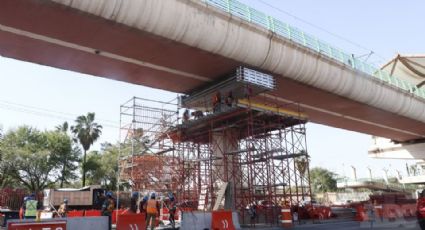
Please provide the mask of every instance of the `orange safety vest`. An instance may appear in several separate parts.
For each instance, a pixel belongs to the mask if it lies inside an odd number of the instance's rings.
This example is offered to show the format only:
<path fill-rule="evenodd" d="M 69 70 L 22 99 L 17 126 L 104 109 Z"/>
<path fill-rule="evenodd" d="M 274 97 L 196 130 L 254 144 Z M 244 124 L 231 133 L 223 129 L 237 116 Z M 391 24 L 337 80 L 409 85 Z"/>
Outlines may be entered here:
<path fill-rule="evenodd" d="M 213 98 L 213 104 L 215 104 L 220 103 L 221 99 L 221 97 L 220 93 L 216 93 Z"/>
<path fill-rule="evenodd" d="M 157 214 L 158 210 L 157 212 L 157 204 L 156 200 L 152 199 L 150 199 L 149 201 L 148 199 L 147 206 L 147 213 L 152 214 Z"/>

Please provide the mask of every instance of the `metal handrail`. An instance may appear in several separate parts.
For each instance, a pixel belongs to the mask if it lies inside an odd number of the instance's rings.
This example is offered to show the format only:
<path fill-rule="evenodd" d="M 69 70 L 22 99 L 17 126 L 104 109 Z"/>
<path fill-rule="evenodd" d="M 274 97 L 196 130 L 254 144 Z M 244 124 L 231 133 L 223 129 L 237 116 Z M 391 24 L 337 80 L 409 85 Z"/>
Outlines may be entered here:
<path fill-rule="evenodd" d="M 425 99 L 425 89 L 419 88 L 415 85 L 407 81 L 391 75 L 387 72 L 357 58 L 352 54 L 347 53 L 338 48 L 332 46 L 325 42 L 320 40 L 315 37 L 303 32 L 303 31 L 279 20 L 267 15 L 236 0 L 201 0 L 208 4 L 242 19 L 258 25 L 271 31 L 278 35 L 286 38 L 299 44 L 322 54 L 369 75 L 378 79 L 388 84 L 396 87 L 406 92 L 421 98 Z"/>

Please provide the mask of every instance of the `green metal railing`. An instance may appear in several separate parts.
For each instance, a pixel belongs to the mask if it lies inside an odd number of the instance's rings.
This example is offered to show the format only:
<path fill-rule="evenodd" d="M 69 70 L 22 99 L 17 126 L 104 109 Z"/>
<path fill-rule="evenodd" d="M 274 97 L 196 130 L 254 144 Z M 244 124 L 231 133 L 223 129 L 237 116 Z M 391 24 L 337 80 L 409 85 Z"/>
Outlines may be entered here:
<path fill-rule="evenodd" d="M 422 98 L 425 98 L 425 89 L 417 88 L 416 85 L 391 75 L 387 72 L 373 66 L 355 57 L 351 54 L 346 53 L 340 49 L 332 46 L 327 43 L 316 38 L 304 32 L 299 29 L 265 14 L 236 0 L 202 0 L 206 3 L 245 20 L 263 27 L 279 35 L 318 52 L 340 62 L 341 62 L 355 69 L 379 79 L 389 84 Z"/>

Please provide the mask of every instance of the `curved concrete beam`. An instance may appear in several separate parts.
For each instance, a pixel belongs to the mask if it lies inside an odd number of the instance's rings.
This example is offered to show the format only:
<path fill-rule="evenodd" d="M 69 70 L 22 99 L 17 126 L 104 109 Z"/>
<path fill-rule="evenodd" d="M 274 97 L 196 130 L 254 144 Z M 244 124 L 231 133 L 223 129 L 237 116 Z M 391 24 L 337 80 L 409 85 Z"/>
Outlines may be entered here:
<path fill-rule="evenodd" d="M 425 123 L 425 108 L 423 99 L 396 88 L 366 74 L 362 73 L 306 47 L 301 46 L 296 43 L 253 24 L 249 23 L 217 9 L 199 0 L 170 0 L 166 1 L 150 0 L 52 0 L 52 1 L 116 22 L 147 32 L 238 61 L 273 73 L 282 77 L 286 77 L 371 106 Z"/>

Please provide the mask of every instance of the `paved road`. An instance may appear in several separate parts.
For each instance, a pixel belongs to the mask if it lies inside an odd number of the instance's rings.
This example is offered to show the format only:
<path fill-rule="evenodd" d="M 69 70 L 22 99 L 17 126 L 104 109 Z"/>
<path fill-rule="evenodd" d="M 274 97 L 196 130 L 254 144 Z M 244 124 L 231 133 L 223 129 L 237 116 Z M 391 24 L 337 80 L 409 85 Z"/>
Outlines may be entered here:
<path fill-rule="evenodd" d="M 402 229 L 421 230 L 416 221 L 391 222 L 383 222 L 373 223 L 373 225 L 369 222 L 357 222 L 351 221 L 349 222 L 332 223 L 322 224 L 313 224 L 294 226 L 296 227 L 292 229 L 308 230 L 306 229 L 321 229 L 325 230 L 330 229 L 358 230 L 371 229 Z"/>
<path fill-rule="evenodd" d="M 351 222 L 346 222 L 318 224 L 308 224 L 298 225 L 291 229 L 309 230 L 307 229 L 322 230 L 337 229 L 337 230 L 341 229 L 348 230 L 356 230 L 375 229 L 379 230 L 394 229 L 403 230 L 401 229 L 420 230 L 419 226 L 417 225 L 416 221 L 392 222 L 376 223 L 372 226 L 367 222 L 358 223 L 360 222 L 349 221 Z M 243 228 L 243 230 L 282 230 L 282 227 L 273 227 L 271 228 Z M 5 229 L 0 227 L 0 230 Z"/>

